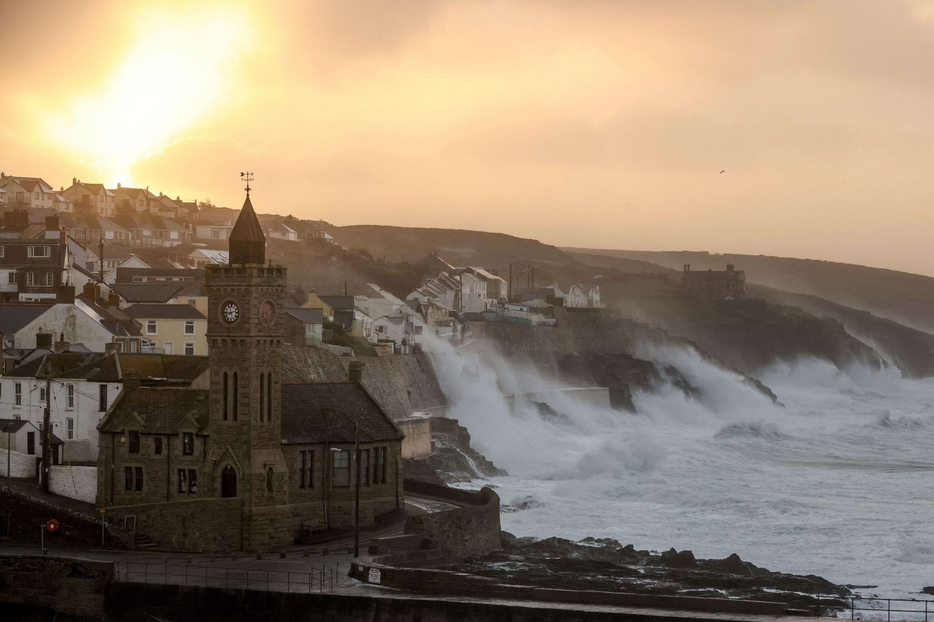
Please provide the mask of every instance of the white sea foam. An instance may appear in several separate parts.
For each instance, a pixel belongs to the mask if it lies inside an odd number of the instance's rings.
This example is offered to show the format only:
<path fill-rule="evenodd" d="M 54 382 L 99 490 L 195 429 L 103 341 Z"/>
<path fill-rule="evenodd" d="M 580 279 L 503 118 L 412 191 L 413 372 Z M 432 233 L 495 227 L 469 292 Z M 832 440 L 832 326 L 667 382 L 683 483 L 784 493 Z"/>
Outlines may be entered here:
<path fill-rule="evenodd" d="M 638 414 L 619 412 L 575 401 L 573 394 L 548 396 L 548 405 L 567 419 L 543 419 L 530 403 L 519 400 L 513 413 L 502 394 L 540 390 L 552 383 L 529 367 L 515 366 L 493 353 L 474 349 L 468 354 L 440 345 L 432 356 L 441 386 L 452 403 L 449 414 L 468 428 L 476 448 L 511 475 L 493 480 L 503 499 L 534 497 L 542 505 L 502 516 L 503 528 L 520 536 L 611 537 L 646 549 L 690 548 L 700 557 L 724 557 L 734 552 L 759 565 L 786 572 L 819 574 L 835 582 L 880 586 L 875 592 L 903 596 L 932 583 L 934 560 L 934 430 L 934 381 L 901 381 L 897 370 L 839 369 L 824 361 L 804 360 L 795 365 L 778 365 L 759 376 L 779 397 L 784 409 L 744 382 L 742 377 L 711 364 L 692 351 L 674 348 L 645 348 L 637 356 L 675 365 L 702 394 L 693 400 L 674 387 L 633 395 Z"/>

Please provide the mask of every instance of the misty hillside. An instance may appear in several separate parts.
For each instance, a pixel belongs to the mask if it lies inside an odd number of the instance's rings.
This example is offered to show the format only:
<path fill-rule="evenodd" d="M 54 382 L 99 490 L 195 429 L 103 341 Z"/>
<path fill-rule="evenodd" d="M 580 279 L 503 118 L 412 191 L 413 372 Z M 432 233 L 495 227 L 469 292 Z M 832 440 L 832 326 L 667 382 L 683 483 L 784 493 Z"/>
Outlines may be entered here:
<path fill-rule="evenodd" d="M 872 312 L 880 316 L 930 332 L 934 332 L 934 278 L 891 270 L 825 261 L 765 256 L 679 251 L 663 252 L 584 249 L 564 249 L 581 261 L 588 255 L 594 255 L 654 263 L 665 268 L 680 271 L 684 264 L 690 264 L 694 270 L 721 269 L 729 262 L 746 271 L 747 283 L 754 283 L 793 293 L 814 295 L 848 307 Z"/>

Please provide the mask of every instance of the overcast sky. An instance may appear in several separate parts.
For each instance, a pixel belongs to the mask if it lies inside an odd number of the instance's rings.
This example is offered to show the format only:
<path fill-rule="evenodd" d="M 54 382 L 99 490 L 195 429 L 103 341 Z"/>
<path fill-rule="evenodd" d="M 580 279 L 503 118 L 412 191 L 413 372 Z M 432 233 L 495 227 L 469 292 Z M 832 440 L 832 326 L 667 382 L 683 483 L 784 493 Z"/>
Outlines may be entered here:
<path fill-rule="evenodd" d="M 243 203 L 239 171 L 253 170 L 256 210 L 350 224 L 378 224 L 476 229 L 503 232 L 560 245 L 658 250 L 701 250 L 821 258 L 934 274 L 934 3 L 919 0 L 633 1 L 336 0 L 332 2 L 57 2 L 0 0 L 0 167 L 8 174 L 42 176 L 58 188 L 73 179 L 148 186 L 154 191 L 233 206 Z"/>

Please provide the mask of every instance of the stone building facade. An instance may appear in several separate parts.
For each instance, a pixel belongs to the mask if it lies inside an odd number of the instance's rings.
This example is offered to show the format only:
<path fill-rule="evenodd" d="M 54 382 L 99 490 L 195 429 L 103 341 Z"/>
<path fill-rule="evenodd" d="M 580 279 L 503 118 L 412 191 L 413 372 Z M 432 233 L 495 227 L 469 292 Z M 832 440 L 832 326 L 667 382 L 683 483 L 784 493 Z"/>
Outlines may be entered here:
<path fill-rule="evenodd" d="M 133 388 L 125 392 L 101 422 L 99 505 L 113 520 L 133 523 L 140 532 L 164 545 L 190 550 L 268 550 L 287 546 L 304 534 L 353 525 L 355 488 L 360 487 L 361 525 L 372 524 L 376 517 L 402 507 L 401 432 L 360 384 L 360 368 L 354 367 L 347 382 L 282 384 L 281 358 L 286 269 L 266 264 L 264 236 L 248 197 L 230 237 L 230 265 L 207 265 L 210 390 Z M 360 450 L 353 456 L 355 440 Z"/>
<path fill-rule="evenodd" d="M 741 270 L 737 271 L 732 264 L 728 264 L 725 271 L 714 271 L 710 269 L 706 271 L 692 271 L 690 264 L 685 264 L 683 272 L 682 289 L 685 294 L 697 298 L 711 300 L 732 300 L 745 299 L 745 272 Z"/>

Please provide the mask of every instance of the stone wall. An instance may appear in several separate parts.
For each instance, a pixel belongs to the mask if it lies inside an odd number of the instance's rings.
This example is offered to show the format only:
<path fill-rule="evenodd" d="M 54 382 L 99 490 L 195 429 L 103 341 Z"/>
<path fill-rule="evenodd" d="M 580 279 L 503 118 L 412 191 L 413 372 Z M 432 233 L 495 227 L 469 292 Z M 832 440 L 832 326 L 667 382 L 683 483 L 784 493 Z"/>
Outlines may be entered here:
<path fill-rule="evenodd" d="M 462 506 L 448 511 L 408 517 L 404 531 L 405 535 L 419 535 L 430 541 L 445 556 L 455 558 L 483 555 L 500 549 L 500 501 L 498 496 L 491 488 L 485 487 L 478 492 L 456 489 L 414 480 L 405 480 L 406 492 L 451 502 Z"/>
<path fill-rule="evenodd" d="M 169 503 L 146 504 L 106 507 L 106 520 L 119 528 L 131 526 L 135 516 L 136 532 L 164 546 L 177 550 L 185 550 L 197 552 L 225 552 L 241 550 L 242 537 L 242 500 L 238 498 L 210 498 L 173 501 Z"/>
<path fill-rule="evenodd" d="M 402 457 L 407 459 L 428 457 L 432 451 L 432 419 L 428 417 L 411 417 L 403 419 L 397 419 L 396 423 L 405 436 L 402 442 Z"/>
<path fill-rule="evenodd" d="M 93 504 L 96 500 L 98 471 L 96 466 L 76 466 L 60 465 L 51 467 L 49 480 L 50 492 L 59 495 Z"/>
<path fill-rule="evenodd" d="M 106 589 L 113 579 L 113 565 L 108 562 L 98 562 L 51 557 L 27 556 L 1 556 L 0 561 L 0 603 L 7 605 L 22 605 L 47 608 L 58 614 L 100 619 L 103 614 Z"/>
<path fill-rule="evenodd" d="M 11 475 L 7 473 L 8 463 L 13 478 L 28 478 L 37 476 L 37 467 L 36 456 L 22 453 L 15 450 L 8 454 L 8 450 L 4 449 L 0 449 L 0 473 L 4 478 Z"/>
<path fill-rule="evenodd" d="M 448 403 L 439 385 L 430 361 L 426 354 L 396 355 L 380 357 L 357 357 L 363 363 L 362 384 L 389 416 L 396 420 L 410 417 L 415 412 L 441 412 Z M 348 357 L 338 357 L 320 349 L 284 346 L 282 350 L 283 382 L 340 382 L 348 379 L 347 367 L 352 359 Z"/>

